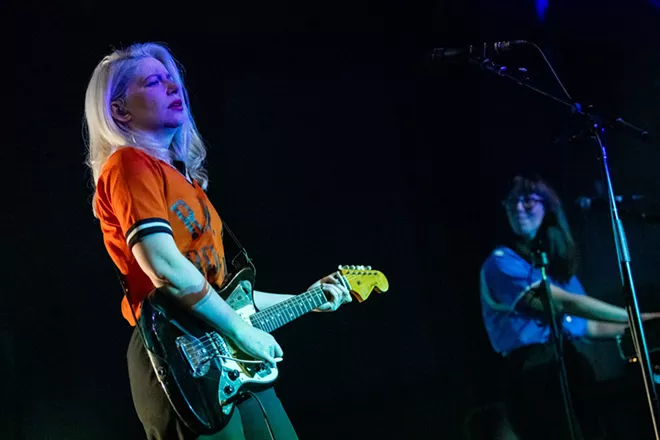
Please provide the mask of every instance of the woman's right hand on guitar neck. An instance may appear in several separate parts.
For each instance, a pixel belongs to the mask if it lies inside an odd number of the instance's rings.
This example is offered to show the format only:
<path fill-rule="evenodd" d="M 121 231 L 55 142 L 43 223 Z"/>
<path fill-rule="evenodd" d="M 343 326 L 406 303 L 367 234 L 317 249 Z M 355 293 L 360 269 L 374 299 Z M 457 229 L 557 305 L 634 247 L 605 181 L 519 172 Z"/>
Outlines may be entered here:
<path fill-rule="evenodd" d="M 230 336 L 239 347 L 245 353 L 258 359 L 265 360 L 274 366 L 276 362 L 275 358 L 281 358 L 283 355 L 283 350 L 272 335 L 266 332 L 252 326 L 246 323 L 245 326 L 239 329 Z"/>

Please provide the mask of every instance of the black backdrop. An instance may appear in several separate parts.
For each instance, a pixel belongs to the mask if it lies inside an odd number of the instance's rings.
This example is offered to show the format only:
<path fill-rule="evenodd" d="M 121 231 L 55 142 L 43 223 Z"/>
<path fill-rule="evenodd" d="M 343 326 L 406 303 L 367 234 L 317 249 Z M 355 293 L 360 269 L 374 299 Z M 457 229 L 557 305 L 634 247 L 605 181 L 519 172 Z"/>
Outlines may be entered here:
<path fill-rule="evenodd" d="M 3 427 L 12 439 L 141 439 L 140 427 L 131 405 L 124 355 L 131 330 L 120 316 L 120 290 L 91 213 L 89 175 L 83 164 L 85 152 L 81 131 L 84 90 L 94 65 L 113 48 L 138 41 L 165 41 L 186 68 L 186 78 L 200 131 L 209 144 L 210 196 L 219 212 L 234 229 L 258 266 L 258 289 L 297 293 L 340 264 L 370 264 L 388 275 L 391 291 L 335 313 L 308 315 L 275 333 L 286 353 L 277 389 L 302 438 L 459 438 L 467 411 L 498 399 L 497 364 L 481 325 L 478 297 L 478 269 L 506 225 L 498 204 L 503 186 L 513 172 L 537 170 L 556 186 L 566 201 L 584 255 L 583 280 L 590 294 L 623 305 L 606 210 L 597 208 L 581 213 L 572 202 L 579 194 L 593 195 L 599 170 L 591 143 L 564 141 L 577 127 L 563 108 L 513 84 L 470 66 L 431 66 L 426 56 L 433 47 L 522 38 L 541 45 L 575 99 L 659 132 L 657 101 L 660 95 L 659 11 L 649 2 L 552 1 L 545 22 L 537 19 L 533 1 L 498 2 L 276 3 L 257 2 L 246 5 L 70 2 L 67 7 L 27 2 L 8 15 L 16 25 L 5 51 L 11 79 L 4 86 L 12 100 L 4 158 L 8 176 L 3 224 L 7 239 L 3 299 Z M 609 148 L 617 193 L 658 196 L 658 143 L 643 144 L 628 135 L 614 133 Z M 625 214 L 640 298 L 645 309 L 660 310 L 657 299 L 658 227 L 634 213 Z M 585 347 L 604 382 L 627 375 L 611 343 Z M 535 52 L 522 49 L 510 59 L 543 76 L 543 87 L 555 90 Z"/>

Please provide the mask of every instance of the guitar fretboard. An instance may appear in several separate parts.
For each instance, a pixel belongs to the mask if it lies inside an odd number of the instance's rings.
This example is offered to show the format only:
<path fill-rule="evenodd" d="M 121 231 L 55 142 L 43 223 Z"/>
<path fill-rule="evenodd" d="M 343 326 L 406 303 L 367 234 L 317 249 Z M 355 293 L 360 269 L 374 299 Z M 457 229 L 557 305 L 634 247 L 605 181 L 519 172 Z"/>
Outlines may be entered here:
<path fill-rule="evenodd" d="M 250 320 L 253 326 L 258 328 L 267 332 L 271 332 L 313 310 L 328 301 L 320 287 L 315 287 L 301 294 L 295 296 L 250 316 Z"/>

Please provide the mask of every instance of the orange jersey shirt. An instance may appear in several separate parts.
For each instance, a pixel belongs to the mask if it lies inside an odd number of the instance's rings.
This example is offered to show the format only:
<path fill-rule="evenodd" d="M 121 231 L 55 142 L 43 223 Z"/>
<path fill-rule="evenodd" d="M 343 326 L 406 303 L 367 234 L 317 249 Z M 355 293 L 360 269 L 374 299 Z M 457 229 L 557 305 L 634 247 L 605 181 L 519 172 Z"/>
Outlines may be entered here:
<path fill-rule="evenodd" d="M 133 327 L 135 323 L 131 307 L 138 318 L 141 303 L 155 287 L 150 279 L 141 269 L 132 253 L 131 248 L 147 236 L 156 233 L 166 233 L 172 235 L 180 252 L 193 263 L 212 285 L 221 285 L 226 273 L 226 266 L 222 236 L 222 221 L 203 190 L 196 182 L 190 183 L 176 168 L 135 147 L 123 147 L 111 155 L 103 167 L 97 184 L 95 205 L 107 251 L 115 264 L 124 277 L 127 290 L 122 301 L 122 315 Z"/>

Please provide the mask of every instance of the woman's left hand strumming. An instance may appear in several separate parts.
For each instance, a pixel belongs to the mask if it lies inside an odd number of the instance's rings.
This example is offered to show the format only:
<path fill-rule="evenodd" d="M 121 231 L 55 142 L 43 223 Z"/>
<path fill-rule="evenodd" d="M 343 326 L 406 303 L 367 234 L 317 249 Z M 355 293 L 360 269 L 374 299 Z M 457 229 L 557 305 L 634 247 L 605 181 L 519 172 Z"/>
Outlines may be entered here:
<path fill-rule="evenodd" d="M 328 300 L 329 301 L 315 309 L 315 311 L 324 312 L 329 312 L 336 311 L 342 304 L 351 302 L 352 298 L 350 293 L 340 280 L 340 275 L 336 272 L 331 274 L 314 283 L 310 288 L 321 287 Z"/>

